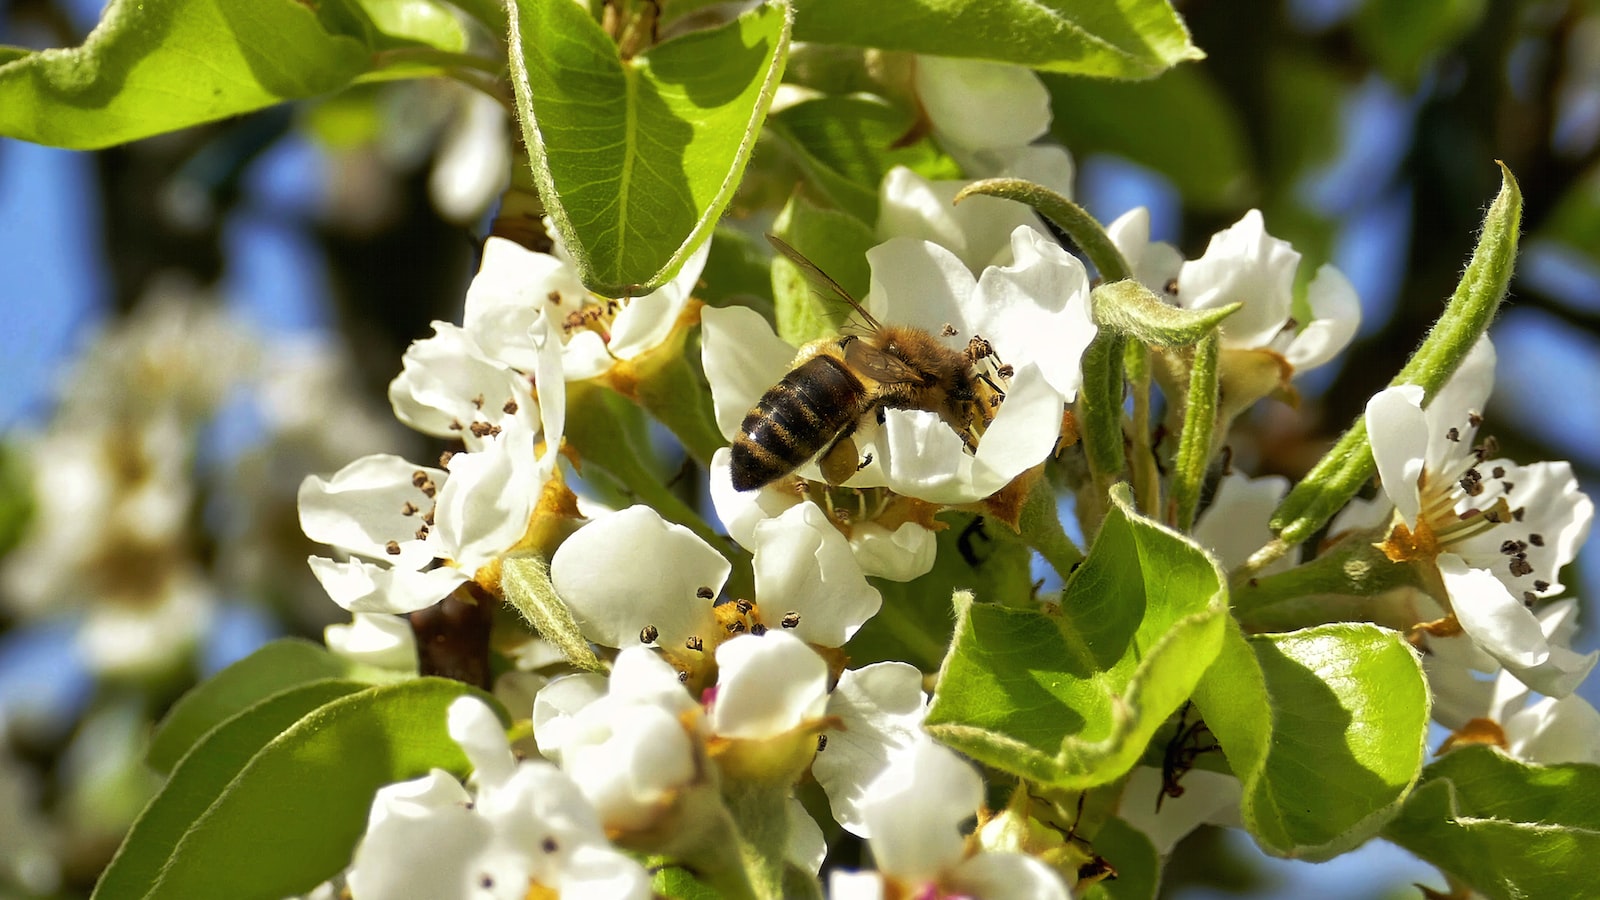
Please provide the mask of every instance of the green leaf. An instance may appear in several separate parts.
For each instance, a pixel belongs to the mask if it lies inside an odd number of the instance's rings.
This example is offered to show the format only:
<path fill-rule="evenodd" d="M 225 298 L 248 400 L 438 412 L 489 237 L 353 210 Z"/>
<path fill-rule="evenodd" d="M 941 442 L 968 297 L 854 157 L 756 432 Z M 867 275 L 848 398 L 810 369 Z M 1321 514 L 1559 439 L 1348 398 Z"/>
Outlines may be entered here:
<path fill-rule="evenodd" d="M 1469 884 L 1475 890 L 1493 898 L 1571 897 L 1588 892 L 1579 886 L 1593 883 L 1593 862 L 1600 850 L 1600 767 L 1588 764 L 1538 766 L 1523 763 L 1479 745 L 1449 752 L 1424 770 L 1422 781 L 1382 835 Z"/>
<path fill-rule="evenodd" d="M 1213 432 L 1217 428 L 1219 337 L 1214 333 L 1206 336 L 1197 346 L 1191 367 L 1178 451 L 1173 464 L 1170 504 L 1175 513 L 1170 520 L 1185 531 L 1192 528 L 1200 494 L 1210 464 Z"/>
<path fill-rule="evenodd" d="M 1140 282 L 1129 277 L 1095 287 L 1092 293 L 1093 314 L 1097 324 L 1117 329 L 1147 345 L 1163 347 L 1182 347 L 1197 344 L 1224 320 L 1243 306 L 1242 301 L 1215 308 L 1194 310 L 1177 307 L 1164 302 Z"/>
<path fill-rule="evenodd" d="M 960 167 L 925 137 L 905 146 L 897 146 L 916 123 L 912 114 L 883 98 L 862 93 L 846 96 L 828 96 L 801 102 L 772 115 L 767 122 L 769 132 L 782 143 L 815 188 L 834 204 L 870 226 L 877 220 L 879 184 L 894 166 L 905 166 L 932 180 L 961 178 Z"/>
<path fill-rule="evenodd" d="M 451 702 L 464 695 L 486 696 L 459 682 L 424 677 L 395 685 L 364 688 L 355 682 L 317 681 L 267 698 L 214 729 L 181 761 L 168 783 L 141 816 L 96 889 L 96 898 L 277 897 L 305 892 L 345 868 L 364 829 L 373 796 L 384 785 L 424 775 L 435 767 L 463 777 L 471 767 L 447 731 L 446 712 Z"/>
<path fill-rule="evenodd" d="M 1177 67 L 1150 81 L 1136 83 L 1095 81 L 1045 74 L 1044 81 L 1051 93 L 1053 114 L 1051 134 L 1077 154 L 1113 154 L 1155 170 L 1171 180 L 1188 203 L 1199 209 L 1233 212 L 1248 203 L 1253 179 L 1248 140 L 1242 118 L 1201 67 Z"/>
<path fill-rule="evenodd" d="M 711 231 L 737 186 L 783 68 L 789 41 L 788 5 L 772 1 L 718 29 L 689 33 L 624 61 L 602 28 L 571 0 L 506 0 L 511 32 L 509 58 L 521 125 L 539 192 L 586 285 L 611 296 L 645 291 L 666 283 Z"/>
<path fill-rule="evenodd" d="M 1094 852 L 1105 859 L 1117 872 L 1116 877 L 1095 883 L 1087 888 L 1075 891 L 1074 896 L 1086 900 L 1155 900 L 1160 879 L 1161 861 L 1155 848 L 1148 837 L 1119 818 L 1112 817 L 1095 834 L 1092 847 Z"/>
<path fill-rule="evenodd" d="M 1113 504 L 1086 559 L 1069 580 L 1058 611 L 1021 610 L 960 602 L 956 634 L 927 717 L 927 729 L 942 741 L 984 763 L 1026 778 L 1074 790 L 1110 782 L 1129 771 L 1165 718 L 1187 698 L 1219 650 L 1227 617 L 1223 577 L 1210 557 L 1190 540 L 1134 513 L 1125 485 L 1111 491 Z"/>
<path fill-rule="evenodd" d="M 287 689 L 326 679 L 344 679 L 371 684 L 402 679 L 408 675 L 362 666 L 332 654 L 319 645 L 300 639 L 275 640 L 188 691 L 173 707 L 153 733 L 146 761 L 159 772 L 169 772 L 200 738 L 218 724 L 262 700 Z"/>
<path fill-rule="evenodd" d="M 989 59 L 1041 69 L 1112 78 L 1150 78 L 1184 60 L 1200 59 L 1205 55 L 1190 42 L 1187 30 L 1172 8 L 1159 0 L 994 0 L 982 4 L 957 0 L 878 0 L 867 14 L 856 0 L 797 0 L 796 5 L 796 40 L 910 51 L 947 56 Z"/>
<path fill-rule="evenodd" d="M 1429 695 L 1418 657 L 1396 632 L 1368 624 L 1340 623 L 1285 634 L 1245 637 L 1230 623 L 1223 649 L 1194 696 L 1206 724 L 1221 745 L 1243 786 L 1241 810 L 1246 826 L 1263 849 L 1276 855 L 1322 861 L 1372 838 L 1395 813 L 1417 777 L 1426 752 Z"/>
<path fill-rule="evenodd" d="M 316 4 L 286 0 L 112 0 L 100 24 L 81 47 L 34 52 L 0 65 L 0 134 L 38 143 L 75 149 L 96 149 L 231 116 L 287 101 L 333 91 L 383 64 L 379 51 L 416 47 L 450 51 L 459 50 L 464 35 L 422 12 L 423 0 L 366 0 L 366 6 L 381 15 L 386 25 L 403 29 L 396 37 L 386 34 L 351 0 L 327 0 Z"/>
<path fill-rule="evenodd" d="M 448 4 L 435 0 L 355 0 L 372 22 L 377 31 L 397 43 L 409 43 L 454 53 L 465 52 L 469 40 L 461 22 Z"/>
<path fill-rule="evenodd" d="M 195 753 L 186 756 L 164 788 L 147 804 L 95 888 L 94 897 L 125 898 L 152 896 L 162 876 L 162 867 L 166 865 L 184 836 L 262 748 L 316 709 L 362 690 L 365 686 L 355 682 L 326 679 L 298 685 L 264 698 L 222 723 L 199 743 Z"/>
<path fill-rule="evenodd" d="M 861 221 L 846 213 L 818 208 L 796 193 L 774 221 L 773 232 L 835 280 L 854 298 L 864 298 L 870 285 L 870 270 L 865 254 L 876 242 L 873 233 Z M 791 261 L 778 254 L 772 261 L 771 282 L 779 337 L 797 347 L 819 338 L 838 333 L 852 311 L 847 303 L 814 283 Z"/>
<path fill-rule="evenodd" d="M 1425 389 L 1424 405 L 1429 403 L 1487 329 L 1507 291 L 1518 246 L 1522 205 L 1521 191 L 1509 170 L 1502 163 L 1503 187 L 1485 214 L 1479 241 L 1446 308 L 1415 353 L 1390 384 L 1417 384 Z M 1283 499 L 1268 525 L 1289 547 L 1304 541 L 1341 509 L 1376 472 L 1364 417 L 1358 419 L 1337 443 Z"/>
<path fill-rule="evenodd" d="M 502 564 L 501 585 L 505 598 L 543 638 L 559 647 L 569 663 L 582 670 L 599 672 L 604 668 L 583 636 L 568 606 L 557 594 L 550 580 L 548 562 L 536 557 L 506 558 Z"/>

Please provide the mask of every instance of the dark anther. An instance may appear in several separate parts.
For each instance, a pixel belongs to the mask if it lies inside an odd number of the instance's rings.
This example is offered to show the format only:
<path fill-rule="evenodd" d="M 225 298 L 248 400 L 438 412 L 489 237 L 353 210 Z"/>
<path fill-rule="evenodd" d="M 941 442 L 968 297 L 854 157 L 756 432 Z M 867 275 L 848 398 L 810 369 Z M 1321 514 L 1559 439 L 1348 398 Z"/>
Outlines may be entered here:
<path fill-rule="evenodd" d="M 795 611 L 789 611 L 784 614 L 781 620 L 782 627 L 789 629 L 797 628 L 800 623 L 800 614 Z"/>
<path fill-rule="evenodd" d="M 697 589 L 696 594 L 697 598 L 704 600 L 714 599 L 715 593 L 709 586 L 702 586 Z"/>
<path fill-rule="evenodd" d="M 639 636 L 640 642 L 647 644 L 656 642 L 659 637 L 659 632 L 656 626 L 647 623 L 641 630 Z"/>

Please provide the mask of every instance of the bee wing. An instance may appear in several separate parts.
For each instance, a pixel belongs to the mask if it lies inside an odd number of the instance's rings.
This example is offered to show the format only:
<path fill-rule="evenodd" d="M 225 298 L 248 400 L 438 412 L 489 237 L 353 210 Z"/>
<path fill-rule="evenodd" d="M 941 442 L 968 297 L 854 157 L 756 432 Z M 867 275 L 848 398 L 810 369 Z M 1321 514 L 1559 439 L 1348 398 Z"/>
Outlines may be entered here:
<path fill-rule="evenodd" d="M 888 384 L 921 382 L 924 378 L 919 372 L 900 359 L 860 339 L 851 341 L 844 349 L 844 359 L 848 367 L 881 383 Z"/>
<path fill-rule="evenodd" d="M 852 307 L 874 331 L 882 326 L 853 296 L 819 267 L 786 242 L 770 233 L 765 236 L 775 249 L 797 267 L 807 279 L 813 284 L 826 290 Z"/>

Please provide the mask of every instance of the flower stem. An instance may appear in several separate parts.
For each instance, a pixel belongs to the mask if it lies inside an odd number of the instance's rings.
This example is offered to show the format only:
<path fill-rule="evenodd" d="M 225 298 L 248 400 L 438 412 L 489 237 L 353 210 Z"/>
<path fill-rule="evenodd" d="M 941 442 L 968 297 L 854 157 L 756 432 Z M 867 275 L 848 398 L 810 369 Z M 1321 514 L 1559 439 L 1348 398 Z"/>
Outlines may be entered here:
<path fill-rule="evenodd" d="M 1171 503 L 1173 508 L 1170 519 L 1176 528 L 1186 532 L 1192 527 L 1211 454 L 1212 437 L 1217 425 L 1219 342 L 1216 332 L 1211 332 L 1197 345 L 1192 365 L 1184 415 L 1184 422 L 1173 474 Z"/>

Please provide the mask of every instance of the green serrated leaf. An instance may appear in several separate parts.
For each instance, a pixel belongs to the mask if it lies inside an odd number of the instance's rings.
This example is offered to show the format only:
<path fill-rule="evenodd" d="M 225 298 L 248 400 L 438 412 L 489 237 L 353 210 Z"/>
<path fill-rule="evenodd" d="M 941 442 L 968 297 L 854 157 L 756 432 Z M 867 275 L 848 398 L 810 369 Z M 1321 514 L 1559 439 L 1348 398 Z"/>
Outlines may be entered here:
<path fill-rule="evenodd" d="M 846 213 L 821 209 L 795 193 L 774 222 L 772 231 L 831 277 L 854 298 L 864 298 L 870 285 L 870 270 L 865 254 L 876 242 L 873 233 L 861 221 Z M 852 310 L 844 300 L 831 296 L 812 281 L 794 263 L 779 255 L 773 259 L 771 278 L 779 338 L 799 347 L 820 337 L 837 334 Z"/>
<path fill-rule="evenodd" d="M 361 6 L 342 0 L 313 4 L 287 0 L 113 0 L 99 25 L 80 48 L 38 51 L 0 64 L 0 135 L 72 149 L 96 149 L 335 90 L 383 64 L 378 51 L 428 45 L 419 41 L 439 40 L 443 51 L 458 50 L 464 36 L 436 19 L 425 21 L 417 10 L 423 0 L 366 0 L 407 32 L 394 37 L 372 23 Z"/>
<path fill-rule="evenodd" d="M 1485 746 L 1455 749 L 1424 769 L 1421 783 L 1406 802 L 1399 816 L 1384 829 L 1383 836 L 1462 880 L 1478 892 L 1493 898 L 1576 897 L 1587 893 L 1593 882 L 1593 861 L 1600 850 L 1600 766 L 1581 764 L 1540 766 L 1522 763 Z"/>
<path fill-rule="evenodd" d="M 1221 574 L 1212 559 L 1192 541 L 1134 513 L 1125 484 L 1111 491 L 1113 504 L 1090 551 L 1065 588 L 1058 613 L 960 603 L 955 640 L 947 656 L 927 721 L 928 730 L 946 743 L 984 763 L 1023 777 L 1073 790 L 1111 782 L 1130 770 L 1163 720 L 1187 698 L 1219 650 L 1226 620 L 1227 598 Z"/>
<path fill-rule="evenodd" d="M 1243 785 L 1241 811 L 1247 828 L 1263 849 L 1276 855 L 1314 860 L 1329 859 L 1373 837 L 1395 813 L 1416 779 L 1426 752 L 1425 741 L 1430 705 L 1429 694 L 1416 652 L 1395 632 L 1365 623 L 1340 623 L 1284 634 L 1245 637 L 1230 623 L 1223 649 L 1193 697 Z"/>
<path fill-rule="evenodd" d="M 789 6 L 774 0 L 717 29 L 686 34 L 624 61 L 601 27 L 571 0 L 506 0 L 511 32 L 509 59 L 522 129 L 540 194 L 586 285 L 611 296 L 642 292 L 664 284 L 707 237 L 737 186 L 784 66 L 789 42 Z"/>
<path fill-rule="evenodd" d="M 135 826 L 96 890 L 96 898 L 278 897 L 306 892 L 346 867 L 366 823 L 373 795 L 384 785 L 420 776 L 437 767 L 463 777 L 471 766 L 447 731 L 446 714 L 450 703 L 467 694 L 492 699 L 460 682 L 425 677 L 394 685 L 367 687 L 352 682 L 316 682 L 267 698 L 214 729 L 185 757 Z"/>
<path fill-rule="evenodd" d="M 561 649 L 568 662 L 582 670 L 599 672 L 604 668 L 583 636 L 567 605 L 556 593 L 550 580 L 548 562 L 536 557 L 520 557 L 503 560 L 501 583 L 505 598 L 541 636 Z"/>
<path fill-rule="evenodd" d="M 989 59 L 1041 69 L 1111 78 L 1150 78 L 1185 60 L 1201 59 L 1205 55 L 1190 42 L 1186 27 L 1169 5 L 1159 0 L 1000 0 L 983 4 L 957 0 L 879 0 L 866 15 L 856 0 L 797 0 L 796 5 L 796 40 L 908 51 L 947 56 Z"/>
<path fill-rule="evenodd" d="M 219 724 L 261 700 L 290 688 L 327 679 L 340 679 L 371 684 L 402 679 L 410 676 L 363 666 L 332 654 L 321 646 L 301 639 L 289 638 L 272 641 L 189 691 L 175 704 L 153 733 L 146 761 L 159 772 L 169 772 L 202 736 Z"/>
<path fill-rule="evenodd" d="M 1242 117 L 1201 67 L 1180 66 L 1150 81 L 1135 83 L 1108 82 L 1046 74 L 1043 78 L 1051 93 L 1053 114 L 1051 134 L 1076 154 L 1111 153 L 1150 168 L 1170 179 L 1188 203 L 1200 209 L 1232 212 L 1248 202 L 1253 179 L 1248 141 Z"/>

